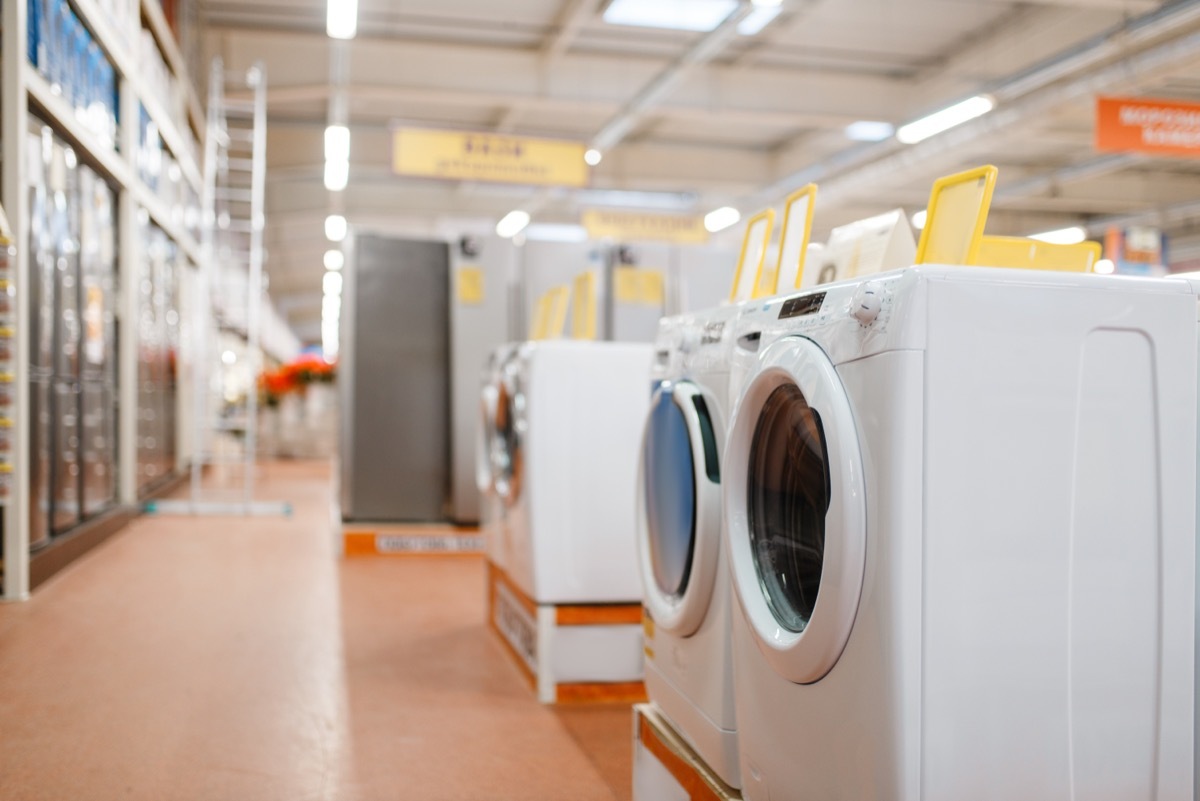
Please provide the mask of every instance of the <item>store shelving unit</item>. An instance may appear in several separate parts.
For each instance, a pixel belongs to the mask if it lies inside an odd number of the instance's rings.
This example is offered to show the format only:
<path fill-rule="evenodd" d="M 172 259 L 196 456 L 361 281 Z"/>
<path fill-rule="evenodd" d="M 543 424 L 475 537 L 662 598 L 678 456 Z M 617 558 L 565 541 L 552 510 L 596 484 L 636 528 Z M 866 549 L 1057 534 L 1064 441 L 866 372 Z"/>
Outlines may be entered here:
<path fill-rule="evenodd" d="M 32 583 L 102 539 L 132 513 L 139 499 L 137 468 L 138 392 L 138 281 L 145 254 L 139 230 L 150 220 L 174 243 L 178 270 L 195 269 L 203 255 L 179 203 L 164 199 L 142 179 L 137 162 L 142 109 L 153 124 L 180 177 L 179 185 L 185 197 L 198 197 L 203 190 L 200 157 L 204 127 L 204 115 L 180 51 L 157 0 L 114 0 L 103 7 L 98 0 L 69 0 L 70 7 L 115 71 L 119 127 L 114 148 L 81 121 L 75 109 L 32 63 L 29 50 L 30 1 L 4 2 L 0 15 L 3 27 L 0 69 L 0 145 L 3 149 L 1 198 L 17 243 L 11 273 L 15 335 L 12 451 L 14 468 L 11 501 L 3 510 L 3 577 L 0 600 L 19 600 L 28 596 Z M 30 376 L 31 263 L 28 245 L 31 226 L 30 183 L 26 153 L 31 114 L 45 123 L 72 148 L 78 160 L 106 179 L 116 194 L 116 276 L 119 287 L 115 313 L 120 325 L 117 354 L 117 506 L 113 512 L 73 530 L 30 558 L 30 470 L 21 468 L 30 464 Z M 167 104 L 152 92 L 143 58 L 144 29 L 151 35 L 167 68 L 172 97 L 183 95 L 183 118 L 172 117 Z"/>

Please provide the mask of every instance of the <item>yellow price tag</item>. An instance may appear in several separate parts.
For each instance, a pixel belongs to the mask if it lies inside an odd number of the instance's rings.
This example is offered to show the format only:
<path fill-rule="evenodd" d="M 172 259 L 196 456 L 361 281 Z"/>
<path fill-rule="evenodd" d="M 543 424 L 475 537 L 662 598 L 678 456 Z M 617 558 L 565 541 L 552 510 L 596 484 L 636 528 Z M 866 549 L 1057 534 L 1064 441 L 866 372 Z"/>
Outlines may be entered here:
<path fill-rule="evenodd" d="M 485 281 L 483 269 L 476 266 L 461 266 L 457 272 L 457 294 L 458 302 L 463 305 L 479 305 L 484 302 L 485 294 Z"/>

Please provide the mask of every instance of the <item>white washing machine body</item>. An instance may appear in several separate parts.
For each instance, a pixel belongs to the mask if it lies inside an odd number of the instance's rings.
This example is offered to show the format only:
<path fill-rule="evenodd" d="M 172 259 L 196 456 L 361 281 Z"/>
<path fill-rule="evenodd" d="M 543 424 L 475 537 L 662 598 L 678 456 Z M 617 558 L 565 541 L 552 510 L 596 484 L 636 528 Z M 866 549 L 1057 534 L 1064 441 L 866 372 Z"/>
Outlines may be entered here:
<path fill-rule="evenodd" d="M 506 443 L 512 433 L 506 417 L 508 406 L 505 394 L 504 372 L 508 362 L 518 351 L 521 343 L 507 343 L 494 349 L 480 373 L 480 423 L 477 428 L 476 451 L 476 483 L 481 495 L 480 526 L 488 557 L 492 563 L 504 569 L 507 561 L 506 508 L 496 489 L 497 475 L 504 471 L 508 451 Z"/>
<path fill-rule="evenodd" d="M 739 319 L 735 349 L 756 350 L 757 364 L 741 389 L 726 442 L 724 482 L 728 553 L 734 589 L 733 646 L 743 793 L 747 799 L 935 801 L 1074 798 L 1192 799 L 1196 479 L 1196 299 L 1186 282 L 974 268 L 919 267 L 773 300 L 748 308 Z"/>
<path fill-rule="evenodd" d="M 646 688 L 652 702 L 711 769 L 733 788 L 740 786 L 730 638 L 730 587 L 724 552 L 720 454 L 723 447 L 728 410 L 729 359 L 738 307 L 728 306 L 664 319 L 660 325 L 653 375 L 654 393 L 645 425 L 639 485 L 638 538 L 644 602 L 649 620 L 646 633 Z"/>
<path fill-rule="evenodd" d="M 497 491 L 506 504 L 508 552 L 505 568 L 513 582 L 538 604 L 637 603 L 641 593 L 636 554 L 636 483 L 641 430 L 649 402 L 647 383 L 654 348 L 651 344 L 553 340 L 524 343 L 505 369 L 505 385 L 513 423 L 506 469 L 498 476 Z"/>

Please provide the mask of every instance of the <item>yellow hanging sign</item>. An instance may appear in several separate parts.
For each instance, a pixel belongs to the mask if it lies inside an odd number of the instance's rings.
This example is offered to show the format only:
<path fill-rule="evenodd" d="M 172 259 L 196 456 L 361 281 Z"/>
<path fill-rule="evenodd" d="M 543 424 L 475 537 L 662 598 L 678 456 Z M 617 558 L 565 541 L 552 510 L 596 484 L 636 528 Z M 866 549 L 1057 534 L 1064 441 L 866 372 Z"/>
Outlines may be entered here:
<path fill-rule="evenodd" d="M 393 173 L 419 177 L 535 185 L 582 187 L 588 184 L 589 172 L 584 160 L 585 144 L 570 141 L 506 136 L 486 133 L 416 128 L 400 128 L 393 131 Z"/>
<path fill-rule="evenodd" d="M 613 272 L 614 297 L 618 303 L 661 307 L 664 303 L 664 277 L 661 271 L 632 267 L 616 267 Z"/>
<path fill-rule="evenodd" d="M 700 216 L 658 214 L 647 214 L 631 212 L 603 210 L 587 210 L 582 215 L 582 223 L 591 239 L 609 238 L 623 242 L 646 241 L 658 241 L 682 244 L 702 244 L 708 241 L 709 235 Z"/>
<path fill-rule="evenodd" d="M 457 272 L 457 297 L 460 304 L 465 305 L 479 305 L 483 303 L 485 295 L 484 276 L 483 270 L 476 266 L 461 266 Z"/>

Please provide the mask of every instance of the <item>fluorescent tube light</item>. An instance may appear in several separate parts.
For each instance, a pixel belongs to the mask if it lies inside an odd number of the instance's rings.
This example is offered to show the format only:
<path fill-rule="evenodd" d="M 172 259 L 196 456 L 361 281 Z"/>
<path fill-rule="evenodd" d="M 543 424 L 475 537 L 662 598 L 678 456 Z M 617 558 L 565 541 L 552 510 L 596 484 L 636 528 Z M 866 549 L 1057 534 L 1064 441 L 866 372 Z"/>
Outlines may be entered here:
<path fill-rule="evenodd" d="M 325 236 L 331 241 L 336 242 L 340 242 L 344 240 L 347 234 L 348 226 L 345 217 L 341 215 L 329 215 L 325 221 Z"/>
<path fill-rule="evenodd" d="M 339 250 L 330 249 L 326 251 L 323 258 L 323 262 L 326 269 L 334 271 L 341 270 L 344 265 L 344 254 Z"/>
<path fill-rule="evenodd" d="M 879 121 L 869 121 L 865 120 L 855 122 L 847 126 L 844 130 L 846 136 L 853 141 L 873 142 L 882 141 L 891 137 L 895 132 L 895 128 L 891 123 Z"/>
<path fill-rule="evenodd" d="M 348 162 L 350 151 L 350 132 L 346 126 L 338 125 L 330 125 L 325 130 L 324 138 L 325 162 L 324 182 L 328 191 L 341 191 L 346 188 L 348 181 Z"/>
<path fill-rule="evenodd" d="M 326 297 L 340 297 L 343 281 L 341 273 L 332 271 L 325 272 L 323 280 L 323 292 Z"/>
<path fill-rule="evenodd" d="M 349 166 L 347 161 L 326 160 L 325 164 L 324 175 L 324 185 L 327 190 L 335 192 L 343 191 L 348 186 L 348 174 Z"/>
<path fill-rule="evenodd" d="M 573 224 L 540 223 L 529 225 L 525 230 L 525 235 L 529 240 L 559 242 L 583 242 L 588 240 L 587 229 L 580 225 Z"/>
<path fill-rule="evenodd" d="M 1100 259 L 1093 266 L 1094 272 L 1100 274 L 1111 274 L 1115 272 L 1115 264 L 1112 260 L 1106 259 Z"/>
<path fill-rule="evenodd" d="M 530 215 L 526 212 L 522 210 L 515 210 L 510 212 L 497 223 L 496 228 L 496 233 L 503 238 L 512 238 L 523 230 L 530 223 Z"/>
<path fill-rule="evenodd" d="M 726 206 L 716 209 L 705 215 L 704 222 L 705 227 L 709 232 L 714 233 L 729 227 L 737 223 L 740 219 L 740 212 L 735 208 Z"/>
<path fill-rule="evenodd" d="M 605 10 L 603 16 L 604 21 L 610 24 L 660 28 L 699 32 L 712 31 L 726 19 L 738 6 L 737 0 L 613 0 Z"/>
<path fill-rule="evenodd" d="M 914 213 L 911 218 L 911 222 L 914 228 L 920 230 L 924 228 L 927 218 L 927 210 L 923 209 Z"/>
<path fill-rule="evenodd" d="M 590 166 L 596 166 L 601 162 L 603 155 L 599 150 L 592 148 L 585 151 L 584 158 L 585 162 Z"/>
<path fill-rule="evenodd" d="M 901 127 L 897 131 L 896 136 L 899 141 L 906 144 L 914 144 L 990 112 L 994 108 L 995 102 L 990 96 L 981 95 L 965 100 Z"/>
<path fill-rule="evenodd" d="M 782 9 L 778 4 L 772 6 L 756 2 L 754 10 L 739 23 L 737 29 L 739 34 L 746 36 L 755 36 L 773 20 L 778 16 Z"/>
<path fill-rule="evenodd" d="M 1080 243 L 1085 241 L 1087 237 L 1086 229 L 1076 226 L 1066 228 L 1053 230 L 1031 235 L 1029 238 L 1053 244 L 1060 244 L 1067 245 Z"/>
<path fill-rule="evenodd" d="M 348 40 L 355 38 L 357 27 L 357 20 L 358 0 L 327 0 L 327 33 L 330 38 Z"/>
<path fill-rule="evenodd" d="M 343 161 L 348 160 L 350 153 L 350 133 L 348 127 L 341 125 L 330 125 L 325 129 L 324 138 L 324 152 L 326 160 L 334 160 Z"/>

